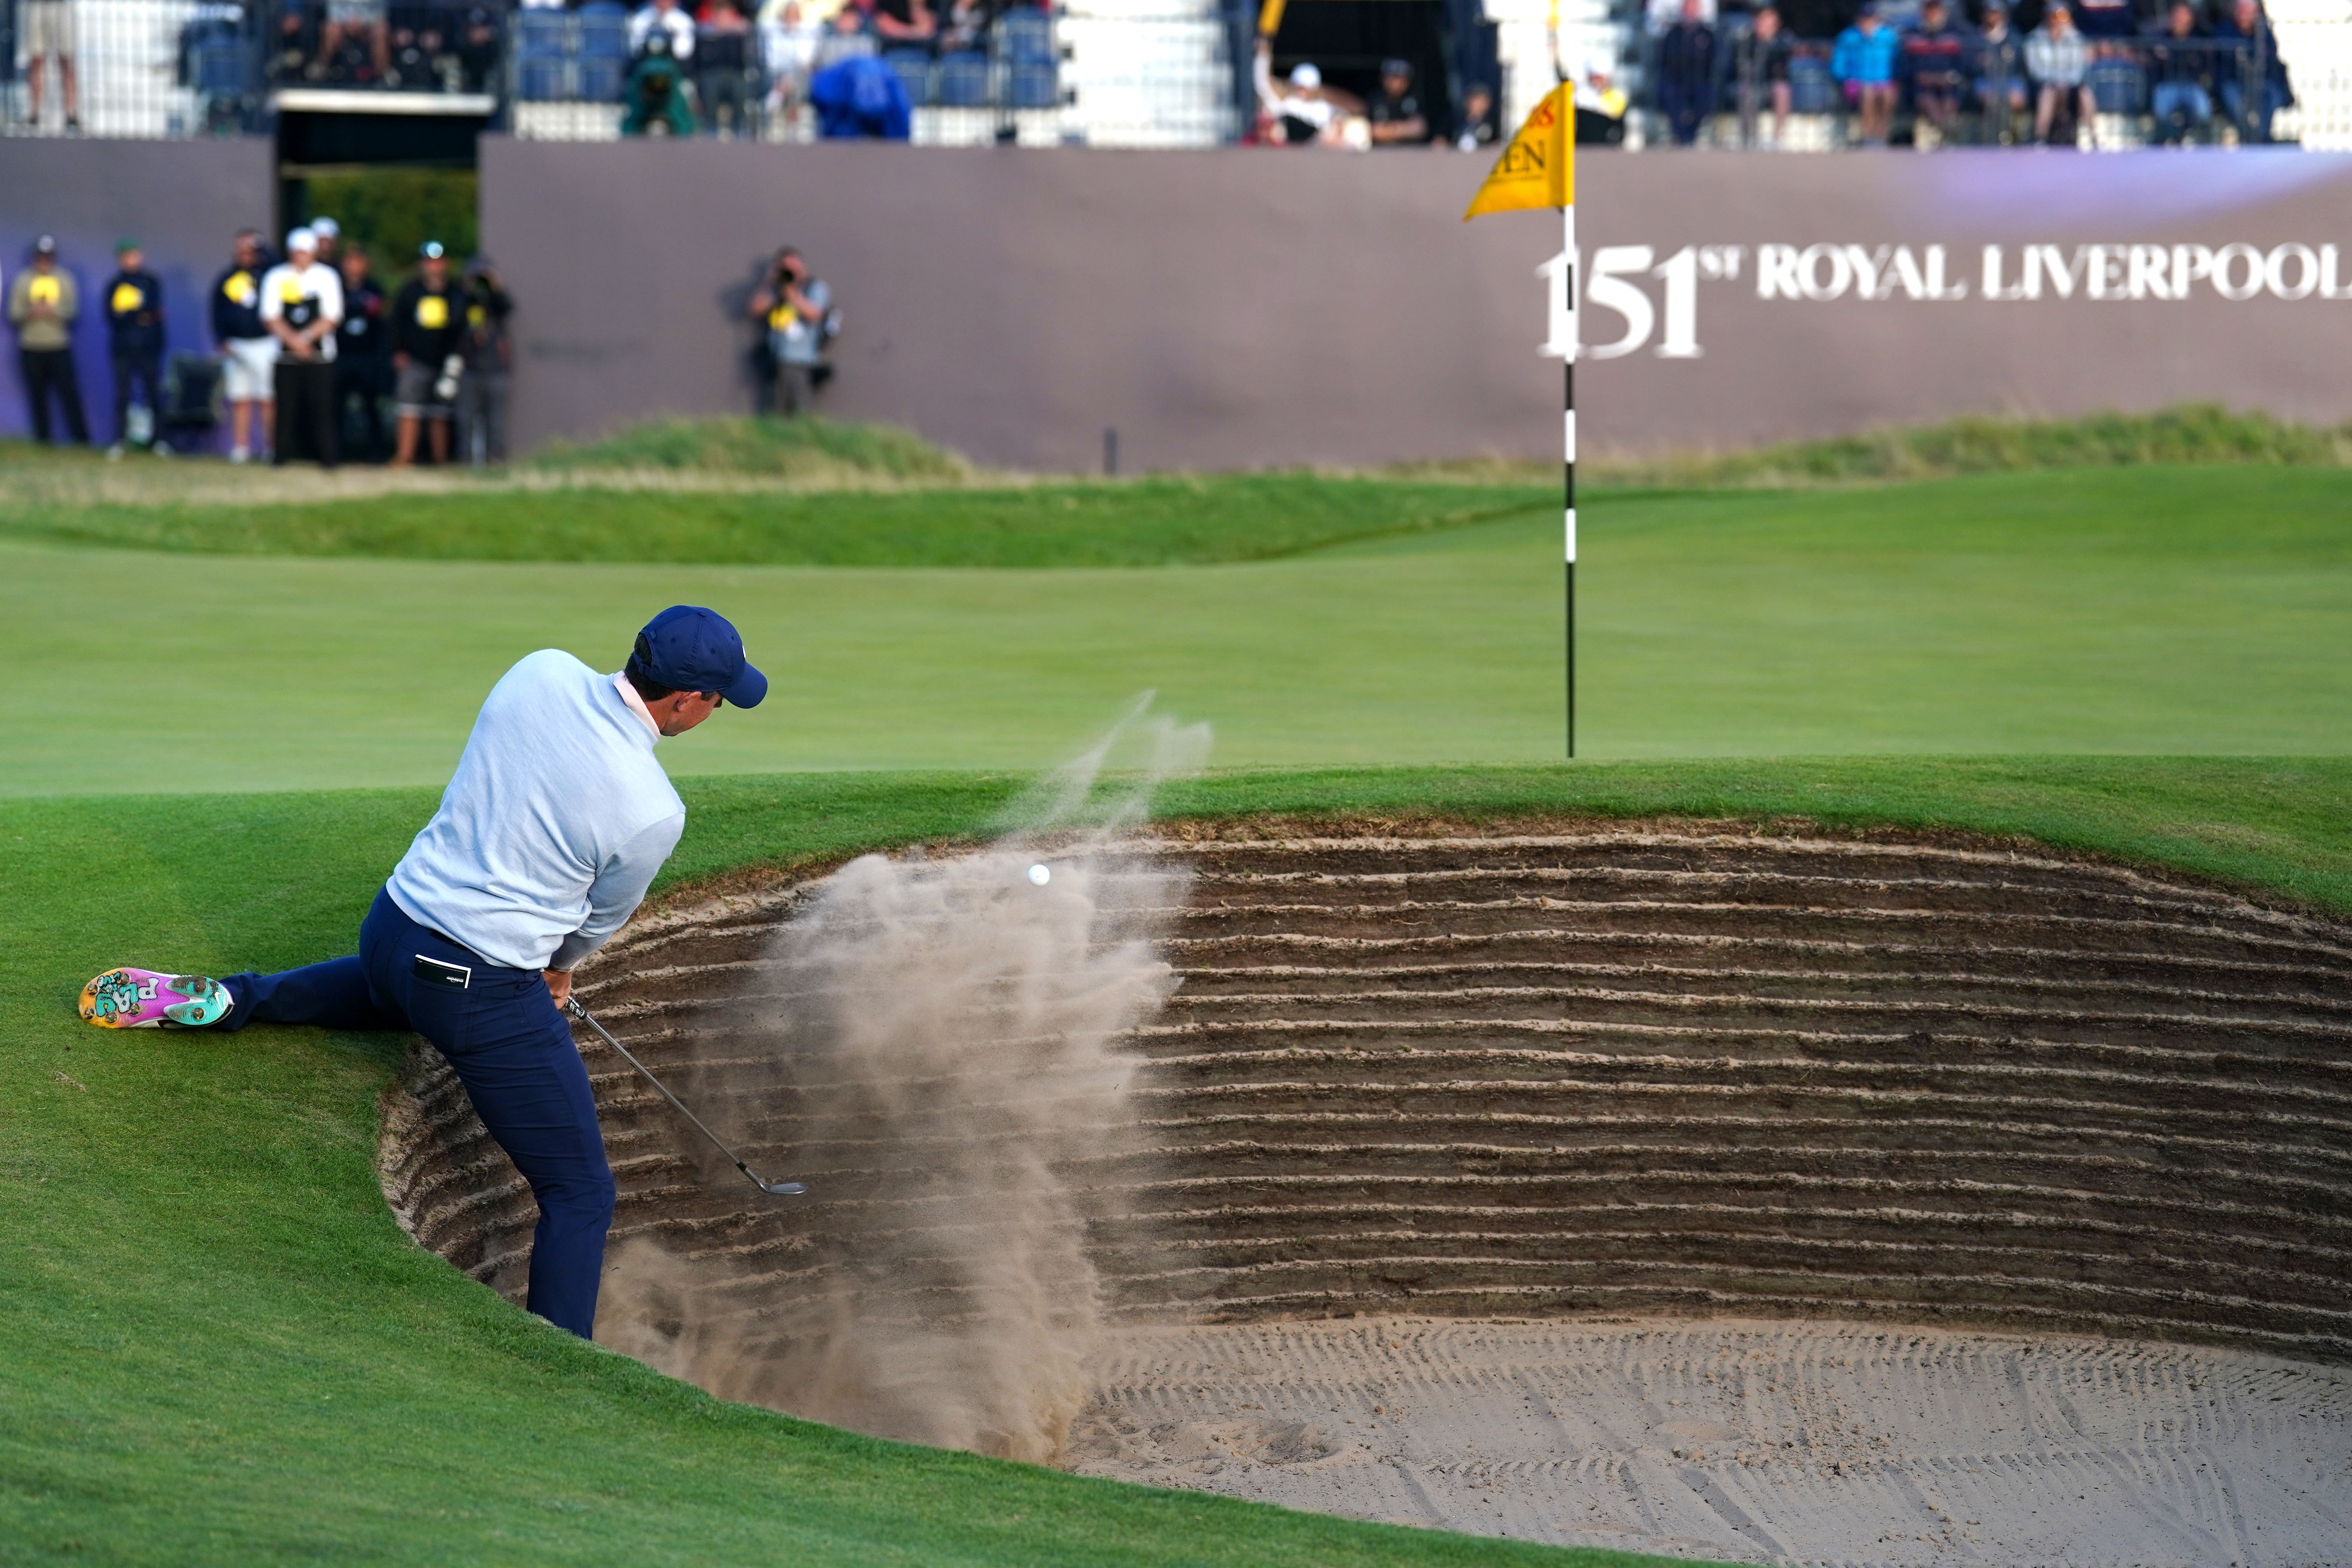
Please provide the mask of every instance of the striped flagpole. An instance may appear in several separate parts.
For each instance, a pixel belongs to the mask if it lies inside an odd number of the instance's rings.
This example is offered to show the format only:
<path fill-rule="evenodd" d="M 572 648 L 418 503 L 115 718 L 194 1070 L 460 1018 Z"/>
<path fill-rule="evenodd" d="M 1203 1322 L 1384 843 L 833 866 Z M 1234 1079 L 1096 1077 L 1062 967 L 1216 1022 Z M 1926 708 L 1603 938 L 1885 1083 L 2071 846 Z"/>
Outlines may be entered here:
<path fill-rule="evenodd" d="M 1565 649 L 1567 758 L 1576 757 L 1576 701 L 1577 696 L 1576 598 L 1577 523 L 1575 477 L 1577 448 L 1574 391 L 1574 360 L 1577 345 L 1576 234 L 1572 202 L 1561 208 L 1563 222 L 1563 281 L 1567 312 L 1563 345 L 1564 441 Z"/>

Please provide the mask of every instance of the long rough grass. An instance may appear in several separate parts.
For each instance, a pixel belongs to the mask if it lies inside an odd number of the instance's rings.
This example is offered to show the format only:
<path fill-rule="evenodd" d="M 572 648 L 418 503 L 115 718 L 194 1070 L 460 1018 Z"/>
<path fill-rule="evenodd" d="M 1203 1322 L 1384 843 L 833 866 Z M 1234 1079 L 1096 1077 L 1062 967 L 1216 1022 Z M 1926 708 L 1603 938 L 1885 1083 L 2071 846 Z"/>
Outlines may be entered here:
<path fill-rule="evenodd" d="M 699 470 L 787 480 L 857 474 L 886 481 L 957 482 L 970 478 L 974 469 L 961 457 L 898 427 L 812 417 L 790 419 L 735 417 L 666 420 L 635 426 L 593 442 L 554 442 L 529 459 L 529 466 L 544 470 Z"/>

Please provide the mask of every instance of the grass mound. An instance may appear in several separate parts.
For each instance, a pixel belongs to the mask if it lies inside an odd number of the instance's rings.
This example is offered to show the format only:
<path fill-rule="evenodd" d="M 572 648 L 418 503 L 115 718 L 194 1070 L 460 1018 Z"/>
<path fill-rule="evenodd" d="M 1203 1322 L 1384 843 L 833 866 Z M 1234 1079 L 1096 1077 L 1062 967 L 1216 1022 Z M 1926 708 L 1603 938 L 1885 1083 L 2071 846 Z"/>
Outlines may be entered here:
<path fill-rule="evenodd" d="M 527 460 L 530 468 L 550 471 L 641 470 L 695 471 L 782 480 L 864 479 L 910 483 L 947 483 L 965 479 L 972 469 L 961 457 L 899 427 L 811 417 L 786 420 L 741 417 L 665 420 L 639 426 L 590 443 L 554 442 Z"/>
<path fill-rule="evenodd" d="M 1890 429 L 1727 454 L 1689 454 L 1650 459 L 1600 460 L 1591 465 L 1595 482 L 1633 487 L 1792 486 L 1921 479 L 1975 473 L 2131 465 L 2233 464 L 2352 467 L 2352 424 L 2329 429 L 2284 422 L 2262 413 L 2234 414 L 2217 405 L 2187 405 L 2144 415 L 2102 414 L 2067 421 L 1974 416 L 1929 426 Z"/>
<path fill-rule="evenodd" d="M 1154 478 L 1129 483 L 795 491 L 577 487 L 547 489 L 478 487 L 367 496 L 316 495 L 283 504 L 142 504 L 103 500 L 75 506 L 0 501 L 0 538 L 205 553 L 465 560 L 731 563 L 826 566 L 1047 568 L 1194 564 L 1270 559 L 1353 541 L 1448 530 L 1557 504 L 1542 490 L 1289 474 Z"/>
<path fill-rule="evenodd" d="M 1633 1564 L 1615 1552 L 1559 1552 L 1286 1512 L 1207 1495 L 1163 1493 L 869 1439 L 717 1401 L 530 1320 L 406 1240 L 388 1214 L 373 1173 L 378 1098 L 397 1067 L 397 1037 L 268 1028 L 236 1036 L 97 1033 L 73 1018 L 73 995 L 89 973 L 123 961 L 198 969 L 292 964 L 345 951 L 365 904 L 436 797 L 414 789 L 276 795 L 160 796 L 0 802 L 0 941 L 13 982 L 0 995 L 0 1299 L 10 1330 L 0 1348 L 0 1541 L 9 1560 L 173 1564 L 320 1561 L 702 1563 Z M 1171 795 L 1171 813 L 1374 818 L 1676 815 L 2015 833 L 2232 879 L 2336 908 L 2352 908 L 2352 764 L 2340 760 L 1850 759 L 1503 769 L 1362 770 L 1211 776 Z M 685 781 L 690 827 L 662 886 L 759 865 L 981 831 L 1023 781 L 963 773 L 770 776 Z"/>

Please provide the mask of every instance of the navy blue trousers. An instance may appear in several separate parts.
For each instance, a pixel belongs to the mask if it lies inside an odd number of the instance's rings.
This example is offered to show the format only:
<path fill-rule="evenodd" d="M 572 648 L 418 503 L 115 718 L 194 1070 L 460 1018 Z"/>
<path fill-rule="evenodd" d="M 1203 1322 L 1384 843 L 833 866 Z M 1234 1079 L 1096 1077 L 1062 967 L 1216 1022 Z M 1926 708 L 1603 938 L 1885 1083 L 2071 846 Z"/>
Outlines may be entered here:
<path fill-rule="evenodd" d="M 236 1005 L 216 1028 L 236 1029 L 257 1021 L 353 1030 L 414 1030 L 435 1044 L 463 1082 L 482 1121 L 530 1185 L 540 1210 L 530 1269 L 528 1309 L 583 1338 L 592 1338 L 604 1250 L 616 1197 L 586 1070 L 540 972 L 498 966 L 411 920 L 383 891 L 379 893 L 360 931 L 360 954 L 272 974 L 243 973 L 225 979 Z M 419 977 L 419 956 L 471 972 L 463 990 Z"/>

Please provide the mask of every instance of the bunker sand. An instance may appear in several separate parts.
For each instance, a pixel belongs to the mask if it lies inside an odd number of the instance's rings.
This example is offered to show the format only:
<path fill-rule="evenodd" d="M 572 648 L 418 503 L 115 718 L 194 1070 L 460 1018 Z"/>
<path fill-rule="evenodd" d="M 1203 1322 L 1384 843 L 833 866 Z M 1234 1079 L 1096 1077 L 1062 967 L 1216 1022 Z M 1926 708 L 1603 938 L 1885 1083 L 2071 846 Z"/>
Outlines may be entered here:
<path fill-rule="evenodd" d="M 2316 1563 L 2352 1561 L 2352 1374 L 2258 1353 L 2137 1342 L 1749 1320 L 1547 1323 L 1395 1319 L 1127 1329 L 1098 1357 L 1099 1391 L 1074 1428 L 1069 1460 L 1082 1474 L 1209 1490 L 1318 1511 L 1519 1539 L 1757 1563 L 2137 1564 Z"/>

